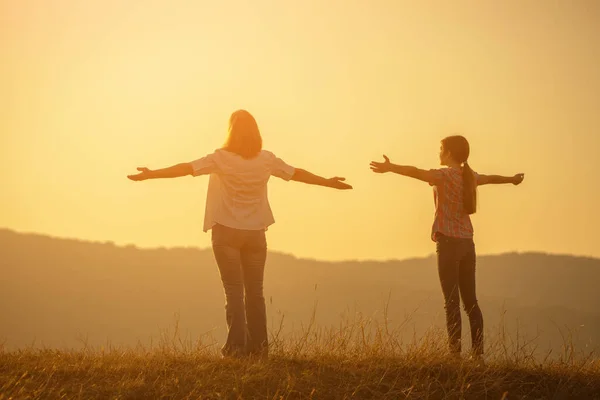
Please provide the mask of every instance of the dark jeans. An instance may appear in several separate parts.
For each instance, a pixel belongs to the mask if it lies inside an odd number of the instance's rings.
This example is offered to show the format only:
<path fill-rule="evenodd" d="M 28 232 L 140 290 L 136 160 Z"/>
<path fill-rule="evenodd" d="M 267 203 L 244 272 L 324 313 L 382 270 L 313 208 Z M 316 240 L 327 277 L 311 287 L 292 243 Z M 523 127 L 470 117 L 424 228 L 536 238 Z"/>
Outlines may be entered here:
<path fill-rule="evenodd" d="M 483 317 L 477 301 L 475 276 L 476 264 L 476 255 L 474 241 L 469 239 L 454 238 L 437 234 L 437 255 L 439 276 L 445 301 L 446 319 L 450 351 L 454 353 L 461 353 L 461 322 L 460 301 L 461 297 L 466 312 L 469 318 L 473 353 L 477 355 L 483 354 Z"/>
<path fill-rule="evenodd" d="M 222 349 L 223 356 L 232 356 L 257 355 L 266 358 L 268 346 L 266 308 L 263 292 L 263 281 L 267 250 L 265 231 L 235 229 L 216 224 L 212 229 L 212 246 L 223 284 L 226 298 L 226 317 L 228 328 L 227 340 Z"/>

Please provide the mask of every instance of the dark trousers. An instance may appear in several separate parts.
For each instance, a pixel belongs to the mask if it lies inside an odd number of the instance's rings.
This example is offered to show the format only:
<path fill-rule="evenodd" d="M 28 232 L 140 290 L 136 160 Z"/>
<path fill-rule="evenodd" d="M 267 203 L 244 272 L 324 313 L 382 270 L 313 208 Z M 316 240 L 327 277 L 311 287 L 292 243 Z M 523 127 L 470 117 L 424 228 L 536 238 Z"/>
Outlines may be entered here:
<path fill-rule="evenodd" d="M 461 322 L 460 299 L 461 297 L 466 312 L 469 318 L 473 353 L 477 355 L 483 354 L 483 317 L 477 301 L 475 273 L 476 267 L 476 255 L 474 241 L 470 239 L 454 238 L 437 234 L 437 256 L 439 277 L 445 301 L 446 319 L 450 351 L 454 353 L 461 353 Z"/>
<path fill-rule="evenodd" d="M 226 318 L 228 329 L 227 341 L 221 350 L 224 356 L 236 356 L 255 355 L 266 357 L 268 346 L 266 311 L 265 299 L 263 293 L 263 281 L 267 250 L 265 231 L 235 229 L 216 224 L 212 229 L 212 245 L 214 254 L 220 273 L 226 297 Z"/>

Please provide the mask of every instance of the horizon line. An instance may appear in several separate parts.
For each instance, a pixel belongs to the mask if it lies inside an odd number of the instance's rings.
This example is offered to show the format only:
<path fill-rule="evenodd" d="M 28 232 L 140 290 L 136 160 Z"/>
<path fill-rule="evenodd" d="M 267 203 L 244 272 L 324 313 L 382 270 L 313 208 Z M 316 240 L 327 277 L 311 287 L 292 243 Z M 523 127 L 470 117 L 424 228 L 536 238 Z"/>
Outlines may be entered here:
<path fill-rule="evenodd" d="M 143 246 L 132 243 L 119 244 L 109 240 L 96 240 L 54 235 L 46 233 L 31 231 L 22 231 L 12 228 L 4 227 L 0 227 L 0 234 L 2 231 L 18 235 L 27 236 L 36 236 L 51 239 L 101 245 L 109 245 L 118 248 L 125 249 L 132 248 L 143 251 L 162 250 L 185 250 L 210 251 L 210 247 L 188 246 L 181 245 L 169 246 Z M 314 261 L 326 263 L 347 263 L 374 262 L 379 263 L 402 262 L 417 260 L 424 260 L 435 257 L 435 251 L 425 256 L 414 256 L 403 258 L 397 258 L 375 259 L 375 258 L 331 260 L 305 256 L 301 256 L 277 250 L 268 250 L 269 253 L 287 256 L 300 260 Z M 569 253 L 554 253 L 536 250 L 518 251 L 506 251 L 498 253 L 478 254 L 478 257 L 496 257 L 508 255 L 538 255 L 575 258 L 596 260 L 600 261 L 600 257 Z"/>

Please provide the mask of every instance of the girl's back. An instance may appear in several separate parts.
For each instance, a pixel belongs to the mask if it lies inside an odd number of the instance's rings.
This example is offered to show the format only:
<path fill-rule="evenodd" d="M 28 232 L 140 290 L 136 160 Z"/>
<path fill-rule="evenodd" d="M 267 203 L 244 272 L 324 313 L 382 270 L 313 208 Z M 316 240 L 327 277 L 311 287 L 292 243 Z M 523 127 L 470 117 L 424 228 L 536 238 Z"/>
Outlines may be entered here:
<path fill-rule="evenodd" d="M 434 178 L 432 185 L 434 190 L 435 215 L 432 230 L 432 239 L 436 241 L 437 234 L 458 238 L 472 238 L 474 233 L 469 213 L 466 212 L 464 205 L 464 185 L 463 170 L 458 168 L 450 167 L 431 171 Z M 477 174 L 475 174 L 475 183 L 477 180 Z"/>

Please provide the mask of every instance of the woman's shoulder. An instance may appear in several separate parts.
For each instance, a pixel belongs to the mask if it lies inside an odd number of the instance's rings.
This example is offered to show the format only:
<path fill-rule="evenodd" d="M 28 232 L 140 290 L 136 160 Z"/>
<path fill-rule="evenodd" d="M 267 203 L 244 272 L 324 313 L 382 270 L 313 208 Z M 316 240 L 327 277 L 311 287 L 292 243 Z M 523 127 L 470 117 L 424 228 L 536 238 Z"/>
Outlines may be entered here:
<path fill-rule="evenodd" d="M 240 155 L 225 148 L 219 148 L 215 150 L 213 154 L 217 157 L 223 160 L 243 159 L 244 158 Z"/>
<path fill-rule="evenodd" d="M 275 154 L 272 152 L 268 150 L 262 149 L 259 154 L 259 156 L 273 158 L 275 158 Z"/>
<path fill-rule="evenodd" d="M 267 163 L 273 163 L 277 158 L 277 156 L 272 152 L 268 150 L 261 150 L 257 157 L 257 159 L 259 159 Z"/>
<path fill-rule="evenodd" d="M 216 158 L 221 160 L 225 162 L 229 161 L 230 162 L 239 161 L 246 162 L 250 161 L 251 162 L 261 161 L 266 162 L 271 162 L 276 159 L 275 154 L 270 151 L 266 150 L 262 150 L 257 154 L 253 157 L 249 158 L 245 158 L 238 154 L 230 151 L 226 149 L 221 148 L 215 150 L 213 154 Z"/>

